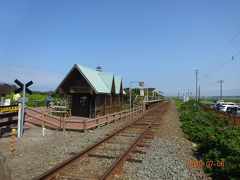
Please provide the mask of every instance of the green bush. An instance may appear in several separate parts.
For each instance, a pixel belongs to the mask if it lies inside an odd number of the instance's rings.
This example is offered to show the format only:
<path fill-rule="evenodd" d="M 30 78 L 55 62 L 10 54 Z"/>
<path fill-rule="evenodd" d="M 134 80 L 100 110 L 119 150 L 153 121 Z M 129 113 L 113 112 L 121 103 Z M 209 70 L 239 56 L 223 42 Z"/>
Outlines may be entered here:
<path fill-rule="evenodd" d="M 198 144 L 197 148 L 199 155 L 202 160 L 204 165 L 203 167 L 204 171 L 210 175 L 214 179 L 238 179 L 240 176 L 240 128 L 237 127 L 229 123 L 227 119 L 224 118 L 211 113 L 205 112 L 203 110 L 198 102 L 191 100 L 191 101 L 181 104 L 180 110 L 180 118 L 182 122 L 182 128 L 184 132 L 188 135 L 190 140 Z M 224 167 L 215 165 L 210 166 L 206 166 L 206 161 L 212 161 L 215 163 L 219 161 L 224 162 Z"/>

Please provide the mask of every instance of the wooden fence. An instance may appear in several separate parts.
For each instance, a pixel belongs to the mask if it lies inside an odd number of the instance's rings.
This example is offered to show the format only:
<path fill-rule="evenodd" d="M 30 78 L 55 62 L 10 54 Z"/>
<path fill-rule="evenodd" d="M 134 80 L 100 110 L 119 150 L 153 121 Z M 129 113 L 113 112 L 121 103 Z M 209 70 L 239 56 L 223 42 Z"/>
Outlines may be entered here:
<path fill-rule="evenodd" d="M 240 117 L 235 116 L 228 114 L 224 112 L 219 111 L 205 106 L 202 106 L 204 110 L 208 112 L 212 112 L 218 115 L 220 115 L 228 119 L 229 121 L 230 122 L 235 125 L 239 127 L 240 127 Z"/>
<path fill-rule="evenodd" d="M 91 118 L 84 118 L 78 117 L 80 118 L 64 117 L 54 116 L 47 113 L 41 112 L 29 107 L 26 108 L 26 116 L 25 121 L 27 122 L 45 127 L 56 129 L 60 129 L 65 130 L 65 129 L 72 130 L 81 130 L 85 131 L 89 129 L 97 127 L 112 122 L 129 117 L 139 114 L 145 111 L 144 106 L 139 106 L 129 110 L 130 109 L 110 114 L 90 119 Z"/>

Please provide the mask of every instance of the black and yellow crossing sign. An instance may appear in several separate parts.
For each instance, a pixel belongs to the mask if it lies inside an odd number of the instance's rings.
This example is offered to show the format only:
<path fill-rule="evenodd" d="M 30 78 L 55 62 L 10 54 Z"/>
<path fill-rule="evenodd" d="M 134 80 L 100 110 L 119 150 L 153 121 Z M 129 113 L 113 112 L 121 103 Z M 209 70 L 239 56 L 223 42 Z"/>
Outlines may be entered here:
<path fill-rule="evenodd" d="M 0 112 L 4 112 L 15 111 L 19 110 L 19 106 L 17 105 L 12 105 L 10 106 L 1 106 L 0 108 Z"/>

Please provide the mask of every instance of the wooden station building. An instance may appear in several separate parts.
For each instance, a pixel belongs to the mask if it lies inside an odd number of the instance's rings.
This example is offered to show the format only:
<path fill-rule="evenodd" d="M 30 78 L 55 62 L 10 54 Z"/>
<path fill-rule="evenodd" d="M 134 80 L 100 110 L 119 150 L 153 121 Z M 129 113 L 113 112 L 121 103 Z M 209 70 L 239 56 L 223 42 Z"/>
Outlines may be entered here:
<path fill-rule="evenodd" d="M 123 96 L 125 93 L 123 89 L 121 76 L 115 75 L 110 72 L 102 72 L 102 68 L 98 67 L 96 69 L 92 69 L 79 65 L 75 64 L 60 84 L 55 91 L 60 94 L 64 94 L 64 96 L 73 116 L 90 117 L 90 118 L 98 116 L 102 116 L 108 114 L 120 111 L 123 109 Z"/>

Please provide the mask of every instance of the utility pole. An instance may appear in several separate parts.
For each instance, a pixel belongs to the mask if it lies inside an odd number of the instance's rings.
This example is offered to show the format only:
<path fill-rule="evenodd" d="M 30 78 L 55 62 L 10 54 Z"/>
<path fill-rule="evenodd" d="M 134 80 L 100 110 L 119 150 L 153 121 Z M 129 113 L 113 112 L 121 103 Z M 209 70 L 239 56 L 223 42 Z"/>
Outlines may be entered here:
<path fill-rule="evenodd" d="M 196 77 L 196 101 L 198 101 L 198 76 L 199 70 L 196 69 L 195 71 Z"/>
<path fill-rule="evenodd" d="M 217 81 L 220 83 L 220 99 L 222 99 L 222 83 L 225 81 L 222 80 Z"/>
<path fill-rule="evenodd" d="M 178 92 L 178 100 L 179 98 L 179 90 Z"/>
<path fill-rule="evenodd" d="M 199 95 L 198 99 L 200 102 L 200 84 L 199 87 L 199 92 L 198 92 L 199 94 L 198 97 Z"/>

